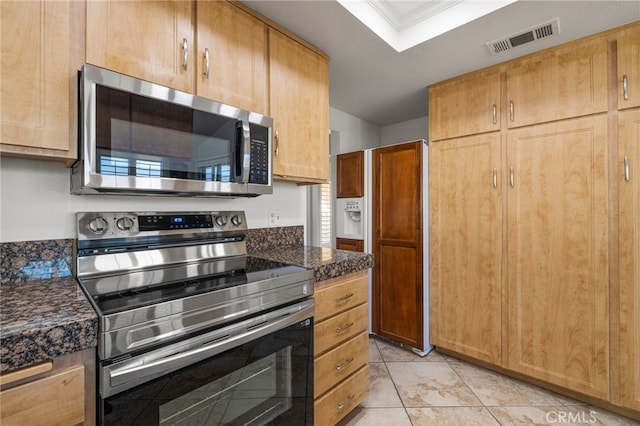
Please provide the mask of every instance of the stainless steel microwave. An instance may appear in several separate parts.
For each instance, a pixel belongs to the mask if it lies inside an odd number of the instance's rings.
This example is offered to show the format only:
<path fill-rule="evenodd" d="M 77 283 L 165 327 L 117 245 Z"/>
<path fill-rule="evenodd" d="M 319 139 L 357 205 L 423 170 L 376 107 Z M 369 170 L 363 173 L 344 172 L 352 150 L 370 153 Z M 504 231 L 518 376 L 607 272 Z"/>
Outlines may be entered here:
<path fill-rule="evenodd" d="M 79 72 L 79 159 L 71 169 L 71 192 L 75 194 L 124 194 L 202 196 L 254 196 L 272 193 L 272 142 L 273 120 L 269 117 L 179 91 L 94 66 L 85 64 Z"/>

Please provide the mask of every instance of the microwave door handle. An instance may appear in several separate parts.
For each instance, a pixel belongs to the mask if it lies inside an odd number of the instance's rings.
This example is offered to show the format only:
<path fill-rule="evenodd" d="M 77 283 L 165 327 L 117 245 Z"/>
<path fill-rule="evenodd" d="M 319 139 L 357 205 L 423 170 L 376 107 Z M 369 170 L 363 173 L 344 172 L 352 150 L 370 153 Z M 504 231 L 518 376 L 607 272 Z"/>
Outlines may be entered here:
<path fill-rule="evenodd" d="M 249 121 L 240 120 L 237 124 L 236 141 L 236 176 L 241 176 L 241 183 L 249 183 L 251 150 L 251 135 Z"/>

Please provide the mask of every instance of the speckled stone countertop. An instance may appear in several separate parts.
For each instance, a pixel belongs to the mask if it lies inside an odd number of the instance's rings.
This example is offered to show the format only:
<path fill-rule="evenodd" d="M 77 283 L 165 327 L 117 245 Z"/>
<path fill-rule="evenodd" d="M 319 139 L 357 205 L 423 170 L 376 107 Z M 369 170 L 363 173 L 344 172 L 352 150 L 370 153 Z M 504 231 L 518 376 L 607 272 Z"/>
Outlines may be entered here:
<path fill-rule="evenodd" d="M 13 284 L 3 284 L 1 288 L 0 307 L 0 372 L 2 373 L 57 357 L 63 355 L 97 346 L 97 315 L 72 276 L 39 281 L 20 282 Z"/>
<path fill-rule="evenodd" d="M 366 253 L 356 252 L 309 246 L 300 246 L 283 249 L 278 249 L 269 251 L 254 253 L 253 256 L 277 261 L 313 269 L 315 282 L 317 282 L 368 269 L 373 267 L 373 255 Z"/>

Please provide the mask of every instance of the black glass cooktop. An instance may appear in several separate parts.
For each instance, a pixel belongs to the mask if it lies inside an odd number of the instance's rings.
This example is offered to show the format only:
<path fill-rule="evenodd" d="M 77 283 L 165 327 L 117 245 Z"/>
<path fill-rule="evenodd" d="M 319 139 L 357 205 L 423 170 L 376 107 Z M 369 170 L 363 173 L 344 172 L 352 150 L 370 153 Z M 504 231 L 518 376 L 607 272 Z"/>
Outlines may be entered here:
<path fill-rule="evenodd" d="M 80 280 L 81 285 L 100 315 L 106 315 L 122 312 L 197 295 L 254 283 L 267 283 L 276 279 L 307 272 L 305 268 L 248 256 L 242 256 L 211 261 L 153 269 L 149 269 L 122 274 L 84 279 Z"/>

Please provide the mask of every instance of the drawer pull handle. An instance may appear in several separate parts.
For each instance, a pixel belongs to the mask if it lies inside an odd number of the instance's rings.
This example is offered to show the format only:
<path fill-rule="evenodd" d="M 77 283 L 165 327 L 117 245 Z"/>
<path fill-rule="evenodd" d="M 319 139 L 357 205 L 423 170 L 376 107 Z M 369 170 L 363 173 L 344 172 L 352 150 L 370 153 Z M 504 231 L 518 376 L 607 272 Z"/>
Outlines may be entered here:
<path fill-rule="evenodd" d="M 339 334 L 347 330 L 355 324 L 352 322 L 351 322 L 343 326 L 336 328 L 336 333 Z"/>
<path fill-rule="evenodd" d="M 340 411 L 344 409 L 345 407 L 351 403 L 355 396 L 356 395 L 352 395 L 348 397 L 344 400 L 344 401 L 337 404 L 337 410 Z"/>
<path fill-rule="evenodd" d="M 336 370 L 339 371 L 343 370 L 345 368 L 351 364 L 354 360 L 353 356 L 352 358 L 347 359 L 344 363 L 336 365 Z"/>
<path fill-rule="evenodd" d="M 346 295 L 338 298 L 336 298 L 336 303 L 340 303 L 349 299 L 355 295 L 352 293 L 350 293 Z"/>

